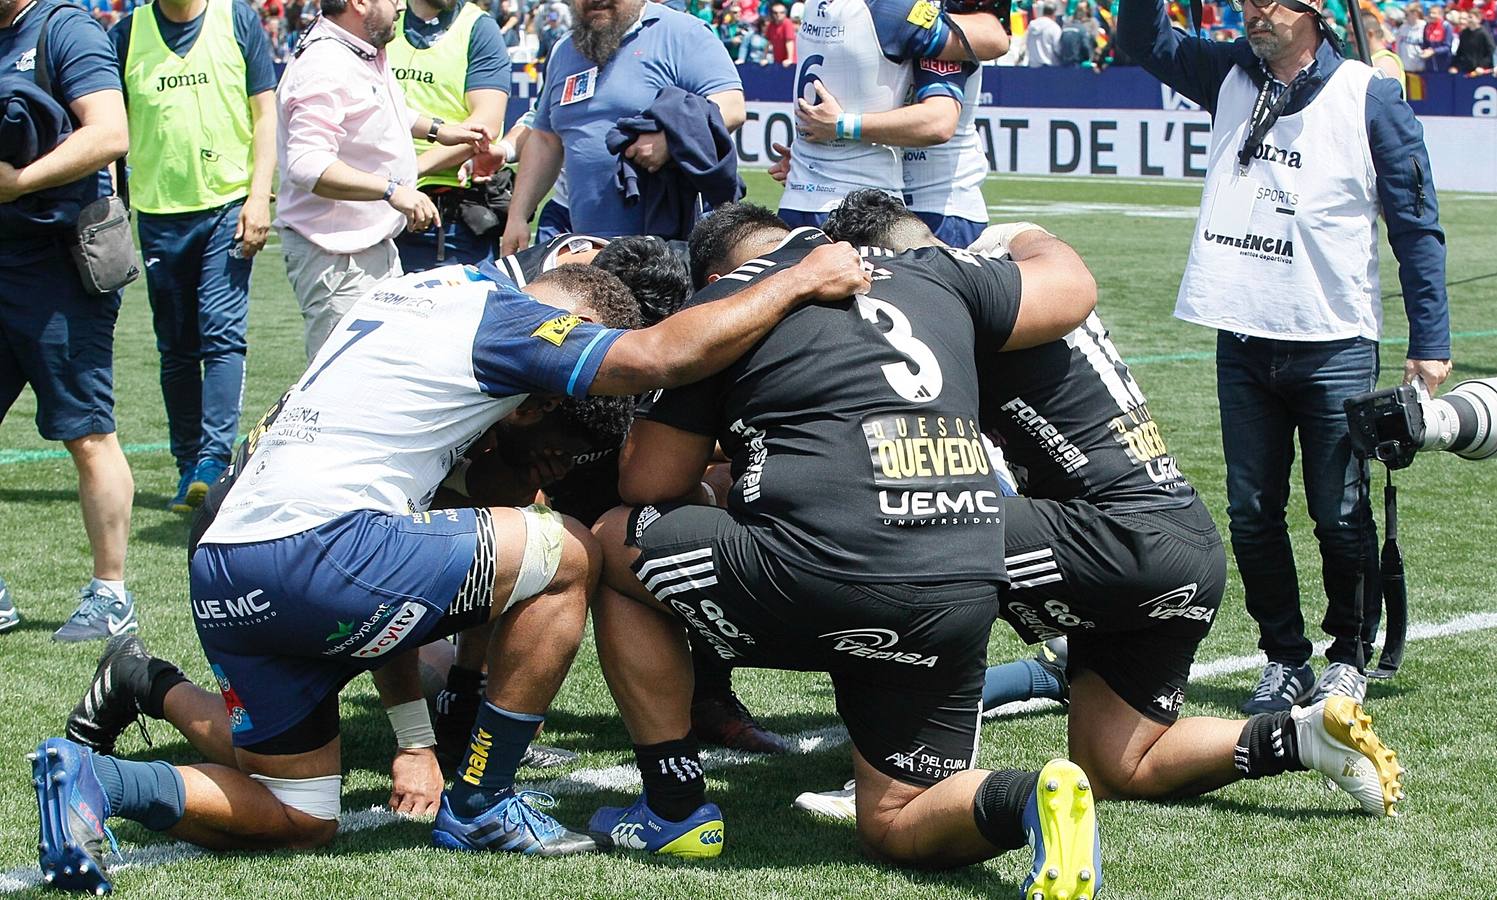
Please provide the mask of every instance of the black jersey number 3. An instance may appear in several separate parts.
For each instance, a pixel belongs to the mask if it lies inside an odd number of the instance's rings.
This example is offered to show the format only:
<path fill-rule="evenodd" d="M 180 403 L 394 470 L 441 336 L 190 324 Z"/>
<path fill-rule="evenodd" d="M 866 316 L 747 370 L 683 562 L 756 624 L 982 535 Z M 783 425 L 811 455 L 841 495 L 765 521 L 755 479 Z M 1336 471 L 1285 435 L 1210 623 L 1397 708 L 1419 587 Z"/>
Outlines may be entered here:
<path fill-rule="evenodd" d="M 928 346 L 913 335 L 909 319 L 897 308 L 889 302 L 865 295 L 855 297 L 858 311 L 862 318 L 870 323 L 893 348 L 904 356 L 906 360 L 880 366 L 885 378 L 898 395 L 910 402 L 929 402 L 940 395 L 943 385 L 943 378 L 938 359 Z M 888 322 L 887 330 L 881 319 Z"/>

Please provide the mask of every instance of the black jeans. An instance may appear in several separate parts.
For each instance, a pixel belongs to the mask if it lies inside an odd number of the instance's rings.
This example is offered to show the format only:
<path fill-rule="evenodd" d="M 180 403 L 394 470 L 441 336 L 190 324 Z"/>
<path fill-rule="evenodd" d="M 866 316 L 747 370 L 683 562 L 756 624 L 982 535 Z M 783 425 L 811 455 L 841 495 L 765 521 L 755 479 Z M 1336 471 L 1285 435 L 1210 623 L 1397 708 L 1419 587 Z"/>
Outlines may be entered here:
<path fill-rule="evenodd" d="M 1321 554 L 1327 609 L 1321 628 L 1334 640 L 1326 655 L 1331 662 L 1357 662 L 1355 592 L 1364 589 L 1363 662 L 1368 659 L 1380 612 L 1380 584 L 1376 563 L 1376 533 L 1368 499 L 1366 465 L 1352 455 L 1342 400 L 1375 387 L 1379 369 L 1377 343 L 1361 338 L 1333 341 L 1291 341 L 1241 337 L 1220 331 L 1217 349 L 1218 394 L 1226 465 L 1231 542 L 1244 587 L 1247 609 L 1260 626 L 1260 645 L 1270 660 L 1298 666 L 1309 660 L 1313 647 L 1304 633 L 1300 591 L 1286 520 L 1290 470 L 1295 454 L 1294 433 L 1298 431 L 1306 501 Z"/>

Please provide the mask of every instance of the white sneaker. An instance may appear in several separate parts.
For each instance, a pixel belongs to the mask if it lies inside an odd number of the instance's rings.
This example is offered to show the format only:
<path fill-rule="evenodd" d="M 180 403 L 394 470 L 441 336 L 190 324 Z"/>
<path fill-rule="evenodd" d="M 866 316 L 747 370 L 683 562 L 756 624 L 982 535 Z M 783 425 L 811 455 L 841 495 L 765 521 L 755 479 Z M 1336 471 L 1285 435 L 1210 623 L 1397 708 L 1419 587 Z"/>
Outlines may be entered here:
<path fill-rule="evenodd" d="M 836 820 L 849 821 L 856 821 L 855 788 L 855 781 L 849 780 L 842 789 L 824 792 L 805 792 L 800 794 L 793 803 L 794 808 Z"/>
<path fill-rule="evenodd" d="M 1395 753 L 1383 744 L 1372 728 L 1372 720 L 1357 702 L 1348 697 L 1336 695 L 1311 705 L 1294 708 L 1291 713 L 1297 737 L 1300 761 L 1308 768 L 1326 775 L 1329 780 L 1357 800 L 1364 811 L 1372 815 L 1393 817 L 1399 815 L 1394 805 L 1404 799 L 1404 793 L 1400 778 L 1407 771 L 1400 766 Z"/>
<path fill-rule="evenodd" d="M 1333 696 L 1342 696 L 1349 697 L 1359 704 L 1365 703 L 1367 687 L 1367 677 L 1352 665 L 1345 663 L 1334 662 L 1329 664 L 1315 684 L 1308 702 L 1312 704 Z"/>

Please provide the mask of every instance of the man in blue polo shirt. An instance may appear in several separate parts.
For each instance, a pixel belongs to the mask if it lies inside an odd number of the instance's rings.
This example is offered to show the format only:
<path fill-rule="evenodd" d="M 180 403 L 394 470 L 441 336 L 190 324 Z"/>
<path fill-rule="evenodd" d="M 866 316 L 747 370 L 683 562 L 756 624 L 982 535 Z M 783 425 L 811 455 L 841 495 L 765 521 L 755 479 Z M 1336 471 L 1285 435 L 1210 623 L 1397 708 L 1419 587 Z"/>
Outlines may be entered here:
<path fill-rule="evenodd" d="M 458 0 L 410 0 L 395 36 L 386 51 L 410 107 L 439 120 L 487 123 L 496 135 L 502 133 L 511 82 L 511 64 L 496 21 L 474 4 Z M 444 263 L 477 263 L 491 256 L 492 240 L 498 238 L 498 215 L 487 224 L 495 231 L 478 235 L 460 209 L 466 205 L 489 206 L 489 192 L 483 187 L 463 188 L 459 169 L 473 156 L 471 145 L 441 146 L 417 139 L 418 188 L 432 197 L 440 213 L 440 222 L 421 232 L 403 232 L 394 239 L 404 272 L 423 271 Z M 438 228 L 443 231 L 442 260 L 438 259 Z"/>
<path fill-rule="evenodd" d="M 627 206 L 614 181 L 620 158 L 607 151 L 606 135 L 620 118 L 636 116 L 649 107 L 663 88 L 675 87 L 715 102 L 730 133 L 745 121 L 742 85 L 731 59 L 707 26 L 694 17 L 645 0 L 578 3 L 573 31 L 555 47 L 547 65 L 547 75 L 517 179 L 501 249 L 506 255 L 529 245 L 529 220 L 565 165 L 572 227 L 579 232 L 606 237 L 643 233 L 645 203 Z M 671 160 L 664 133 L 641 134 L 623 154 L 639 168 L 654 173 Z"/>
<path fill-rule="evenodd" d="M 128 15 L 110 32 L 125 90 L 131 132 L 137 146 L 154 145 L 131 159 L 130 176 L 161 366 L 160 380 L 179 478 L 168 508 L 184 512 L 198 506 L 229 461 L 238 426 L 245 369 L 247 315 L 252 258 L 264 246 L 270 227 L 270 202 L 275 163 L 274 63 L 258 14 L 243 0 L 159 0 Z"/>
<path fill-rule="evenodd" d="M 78 469 L 80 503 L 93 558 L 93 580 L 83 589 L 79 608 L 55 636 L 58 640 L 86 640 L 136 628 L 133 603 L 124 586 L 124 566 L 134 486 L 131 473 L 115 435 L 112 383 L 113 334 L 121 293 L 88 293 L 71 258 L 67 244 L 76 224 L 78 206 L 108 192 L 103 168 L 128 150 L 126 114 L 113 54 L 103 29 L 82 8 L 54 11 L 62 0 L 0 0 L 0 95 L 9 95 L 5 82 L 34 80 L 37 66 L 45 66 L 53 97 L 68 110 L 73 128 L 69 136 L 27 165 L 0 164 L 0 420 L 29 383 L 37 398 L 36 428 L 44 438 L 63 442 Z M 41 192 L 75 185 L 70 213 L 37 202 Z M 43 27 L 48 31 L 45 54 L 37 54 Z"/>

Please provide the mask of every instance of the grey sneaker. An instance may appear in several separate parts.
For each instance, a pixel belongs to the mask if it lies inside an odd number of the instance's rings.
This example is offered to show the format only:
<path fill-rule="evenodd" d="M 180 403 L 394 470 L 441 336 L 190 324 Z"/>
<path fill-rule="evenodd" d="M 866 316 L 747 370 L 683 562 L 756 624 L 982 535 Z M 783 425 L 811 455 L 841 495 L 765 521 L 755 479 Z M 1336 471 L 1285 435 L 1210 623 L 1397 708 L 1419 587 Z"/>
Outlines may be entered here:
<path fill-rule="evenodd" d="M 122 599 L 105 586 L 92 583 L 80 591 L 80 603 L 77 609 L 53 635 L 53 640 L 60 642 L 78 642 L 107 638 L 138 629 L 133 596 L 128 590 Z"/>
<path fill-rule="evenodd" d="M 20 625 L 21 617 L 11 598 L 9 590 L 4 580 L 0 577 L 0 633 L 8 632 Z"/>
<path fill-rule="evenodd" d="M 1298 667 L 1294 667 L 1270 660 L 1265 667 L 1254 693 L 1240 708 L 1243 713 L 1251 715 L 1262 713 L 1287 711 L 1296 705 L 1303 703 L 1313 690 L 1315 679 L 1314 671 L 1308 663 Z"/>
<path fill-rule="evenodd" d="M 1350 664 L 1334 662 L 1329 664 L 1315 684 L 1308 703 L 1313 704 L 1332 696 L 1347 696 L 1359 704 L 1364 703 L 1367 689 L 1367 677 Z"/>
<path fill-rule="evenodd" d="M 519 764 L 522 767 L 541 769 L 555 768 L 567 765 L 575 761 L 579 757 L 576 753 L 560 748 L 532 743 L 528 747 Z"/>

